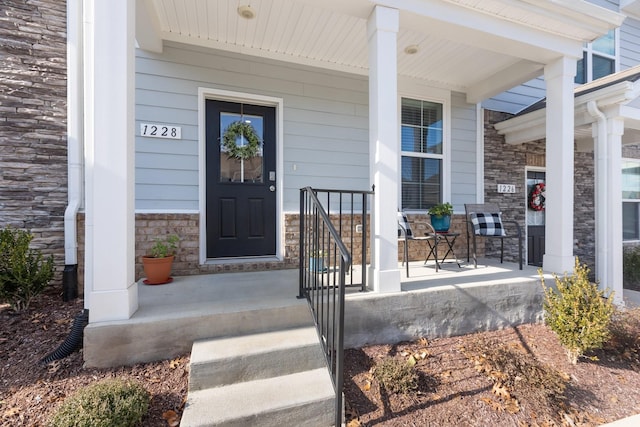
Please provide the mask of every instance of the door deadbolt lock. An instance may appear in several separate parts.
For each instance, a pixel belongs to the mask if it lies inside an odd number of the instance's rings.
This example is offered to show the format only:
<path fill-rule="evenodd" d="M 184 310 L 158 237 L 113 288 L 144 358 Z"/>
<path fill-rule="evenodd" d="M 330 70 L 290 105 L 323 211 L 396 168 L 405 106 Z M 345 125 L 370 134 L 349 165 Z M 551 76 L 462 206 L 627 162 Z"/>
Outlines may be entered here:
<path fill-rule="evenodd" d="M 276 188 L 274 185 L 270 185 L 269 189 L 271 192 L 275 192 Z"/>

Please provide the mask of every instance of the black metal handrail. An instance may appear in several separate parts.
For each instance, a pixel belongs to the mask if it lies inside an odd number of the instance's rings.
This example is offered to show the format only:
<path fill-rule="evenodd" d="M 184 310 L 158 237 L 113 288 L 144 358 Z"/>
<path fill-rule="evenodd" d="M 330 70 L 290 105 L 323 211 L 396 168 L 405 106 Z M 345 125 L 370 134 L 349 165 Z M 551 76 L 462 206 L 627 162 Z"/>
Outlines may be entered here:
<path fill-rule="evenodd" d="M 320 190 L 307 187 L 300 190 L 300 226 L 299 269 L 299 298 L 306 298 L 310 307 L 331 376 L 336 397 L 335 415 L 336 419 L 336 426 L 342 425 L 344 341 L 344 315 L 346 279 L 347 274 L 353 274 L 351 253 L 343 241 L 343 195 L 350 195 L 351 218 L 346 220 L 351 222 L 350 239 L 350 247 L 354 248 L 355 221 L 353 217 L 354 197 L 359 193 L 362 197 L 362 272 L 362 290 L 366 283 L 366 245 L 367 225 L 366 214 L 367 196 L 373 192 L 360 192 L 340 190 Z M 338 220 L 338 230 L 330 219 L 332 194 L 339 199 Z M 324 207 L 318 196 L 318 193 L 327 195 Z"/>
<path fill-rule="evenodd" d="M 331 189 L 322 189 L 308 187 L 301 189 L 301 221 L 302 219 L 302 203 L 304 191 L 312 191 L 316 196 L 317 200 L 326 212 L 348 250 L 353 255 L 359 253 L 359 260 L 352 258 L 352 264 L 347 272 L 348 276 L 347 286 L 360 287 L 361 291 L 366 290 L 367 280 L 367 264 L 369 229 L 368 207 L 372 205 L 369 199 L 374 196 L 374 190 L 366 191 Z M 302 255 L 304 230 L 301 226 L 300 231 L 300 266 L 309 257 Z M 361 267 L 359 276 L 354 268 L 358 262 Z M 301 267 L 300 284 L 303 279 L 302 274 L 303 270 Z"/>

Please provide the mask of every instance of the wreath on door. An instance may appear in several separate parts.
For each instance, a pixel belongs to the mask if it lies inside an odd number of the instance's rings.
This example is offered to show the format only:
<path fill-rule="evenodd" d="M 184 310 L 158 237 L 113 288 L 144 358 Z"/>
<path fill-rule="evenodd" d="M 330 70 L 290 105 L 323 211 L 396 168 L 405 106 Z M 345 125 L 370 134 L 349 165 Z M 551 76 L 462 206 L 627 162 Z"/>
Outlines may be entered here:
<path fill-rule="evenodd" d="M 230 157 L 238 159 L 248 159 L 256 156 L 257 155 L 260 143 L 257 133 L 251 124 L 241 121 L 235 121 L 228 126 L 223 133 L 222 142 L 224 149 Z M 237 138 L 242 136 L 246 140 L 247 144 L 242 146 L 237 146 Z"/>
<path fill-rule="evenodd" d="M 529 208 L 535 211 L 543 211 L 545 208 L 546 192 L 545 188 L 545 183 L 539 183 L 535 184 L 529 194 L 528 201 Z"/>

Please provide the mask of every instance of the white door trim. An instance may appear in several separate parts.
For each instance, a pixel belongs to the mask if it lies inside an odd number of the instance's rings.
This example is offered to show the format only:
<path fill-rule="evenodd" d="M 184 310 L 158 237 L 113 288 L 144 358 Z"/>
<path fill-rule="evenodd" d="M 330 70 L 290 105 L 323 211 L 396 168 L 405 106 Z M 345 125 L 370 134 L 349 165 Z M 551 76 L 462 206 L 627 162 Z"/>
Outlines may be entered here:
<path fill-rule="evenodd" d="M 199 147 L 198 151 L 199 175 L 199 252 L 200 264 L 240 262 L 248 262 L 251 258 L 239 258 L 219 260 L 207 259 L 206 254 L 206 159 L 205 155 L 206 131 L 205 104 L 207 99 L 211 99 L 275 107 L 276 111 L 276 226 L 276 256 L 274 260 L 280 261 L 284 260 L 284 247 L 283 186 L 284 182 L 283 175 L 283 99 L 275 97 L 211 88 L 199 87 L 198 92 L 198 134 Z M 263 262 L 265 257 L 259 257 Z"/>

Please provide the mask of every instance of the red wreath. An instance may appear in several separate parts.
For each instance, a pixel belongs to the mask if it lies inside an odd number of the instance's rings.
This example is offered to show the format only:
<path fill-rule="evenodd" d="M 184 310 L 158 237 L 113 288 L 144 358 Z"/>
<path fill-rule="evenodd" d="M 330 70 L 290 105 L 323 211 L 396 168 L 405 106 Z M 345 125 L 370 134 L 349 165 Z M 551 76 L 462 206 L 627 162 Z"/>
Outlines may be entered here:
<path fill-rule="evenodd" d="M 535 211 L 543 211 L 545 208 L 546 193 L 545 190 L 545 183 L 537 183 L 533 188 L 529 194 L 528 202 L 529 208 Z"/>

